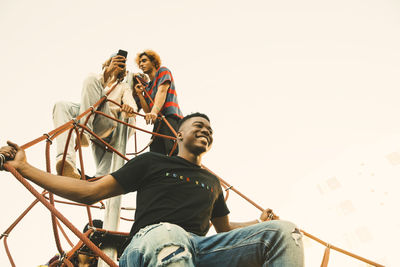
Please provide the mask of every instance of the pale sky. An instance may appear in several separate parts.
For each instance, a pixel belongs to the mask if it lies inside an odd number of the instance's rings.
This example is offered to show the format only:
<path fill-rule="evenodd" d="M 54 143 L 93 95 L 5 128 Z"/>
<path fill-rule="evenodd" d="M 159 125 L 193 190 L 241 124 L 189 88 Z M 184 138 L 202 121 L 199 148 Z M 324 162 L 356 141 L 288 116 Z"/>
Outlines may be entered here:
<path fill-rule="evenodd" d="M 2 0 L 0 4 L 0 28 L 1 122 L 0 145 L 9 140 L 24 144 L 52 130 L 52 107 L 56 101 L 63 100 L 78 102 L 82 83 L 88 73 L 99 72 L 103 61 L 120 48 L 128 51 L 128 69 L 135 71 L 134 54 L 148 48 L 157 51 L 174 76 L 180 105 L 185 114 L 198 111 L 208 114 L 215 132 L 213 149 L 204 157 L 204 164 L 263 207 L 272 209 L 283 218 L 295 222 L 303 229 L 333 244 L 388 266 L 397 266 L 400 262 L 394 249 L 400 237 L 400 220 L 395 203 L 399 203 L 400 151 L 400 91 L 400 2 L 381 0 L 294 1 L 129 1 L 16 1 Z M 45 263 L 56 252 L 48 211 L 39 204 L 11 233 L 8 243 L 17 266 L 34 266 Z M 0 232 L 4 231 L 34 199 L 11 174 L 0 172 L 0 207 L 1 211 Z M 232 194 L 228 203 L 233 221 L 252 220 L 259 216 L 259 211 Z M 306 266 L 318 266 L 322 259 L 324 247 L 306 239 Z M 44 143 L 27 150 L 28 161 L 41 169 L 45 168 Z M 84 211 L 60 206 L 60 210 L 81 230 L 87 221 Z M 329 266 L 366 266 L 359 262 L 332 252 Z M 0 266 L 9 266 L 5 250 L 0 246 Z M 90 150 L 85 153 L 89 173 L 94 173 Z M 121 225 L 121 231 L 129 231 L 130 223 Z M 142 135 L 143 143 L 147 142 L 148 135 Z M 54 150 L 51 165 L 54 171 Z"/>

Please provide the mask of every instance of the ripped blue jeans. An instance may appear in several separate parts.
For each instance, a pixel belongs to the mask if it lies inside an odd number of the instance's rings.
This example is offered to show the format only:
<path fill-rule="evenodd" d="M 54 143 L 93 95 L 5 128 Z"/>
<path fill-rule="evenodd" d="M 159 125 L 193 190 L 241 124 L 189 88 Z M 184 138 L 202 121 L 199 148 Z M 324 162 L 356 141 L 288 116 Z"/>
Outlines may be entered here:
<path fill-rule="evenodd" d="M 123 267 L 145 266 L 158 267 L 164 266 L 173 267 L 188 266 L 205 267 L 216 266 L 221 267 L 225 266 L 234 267 L 271 266 L 299 267 L 304 266 L 304 260 L 302 238 L 301 234 L 294 224 L 286 221 L 275 220 L 261 223 L 206 237 L 200 236 L 186 232 L 183 228 L 173 224 L 165 223 L 150 225 L 140 230 L 133 238 L 121 257 L 119 264 Z"/>

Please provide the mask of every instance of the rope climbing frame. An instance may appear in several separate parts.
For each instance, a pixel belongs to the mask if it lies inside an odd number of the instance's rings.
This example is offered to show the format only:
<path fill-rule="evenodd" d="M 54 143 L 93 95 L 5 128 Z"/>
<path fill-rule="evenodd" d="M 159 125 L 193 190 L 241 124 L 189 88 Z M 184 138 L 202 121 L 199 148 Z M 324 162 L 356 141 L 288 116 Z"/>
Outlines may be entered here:
<path fill-rule="evenodd" d="M 105 205 L 101 202 L 97 205 L 87 205 L 55 199 L 52 193 L 45 191 L 39 193 L 21 174 L 5 161 L 5 158 L 0 156 L 0 168 L 3 168 L 13 174 L 16 178 L 27 190 L 33 194 L 36 198 L 6 230 L 1 234 L 0 239 L 3 239 L 4 248 L 9 259 L 11 266 L 16 266 L 8 246 L 7 241 L 12 231 L 32 209 L 39 202 L 43 204 L 51 213 L 51 217 L 56 246 L 58 251 L 62 257 L 56 262 L 50 266 L 72 266 L 71 260 L 79 249 L 85 246 L 110 266 L 117 266 L 112 260 L 99 249 L 88 237 L 95 231 L 104 231 L 106 230 L 93 228 L 91 209 L 104 209 Z M 73 132 L 80 136 L 84 131 L 90 134 L 95 141 L 106 149 L 116 154 L 124 160 L 130 160 L 126 156 L 118 151 L 108 143 L 103 140 L 86 126 L 89 117 L 94 115 L 103 116 L 134 129 L 154 136 L 175 140 L 173 151 L 176 147 L 176 138 L 177 134 L 173 128 L 163 116 L 159 116 L 158 119 L 163 121 L 171 130 L 175 137 L 168 136 L 146 130 L 118 119 L 96 110 L 104 101 L 109 101 L 121 107 L 120 104 L 106 98 L 115 88 L 117 84 L 108 91 L 106 95 L 97 101 L 94 105 L 74 119 L 23 145 L 21 148 L 27 149 L 43 141 L 46 142 L 45 156 L 46 160 L 46 171 L 51 173 L 50 162 L 50 147 L 56 137 L 63 133 L 68 131 L 68 135 L 66 147 L 67 148 Z M 90 227 L 86 233 L 80 232 L 59 210 L 54 207 L 55 203 L 78 206 L 86 208 Z M 329 256 L 331 249 L 349 256 L 373 266 L 381 267 L 382 265 L 337 247 L 314 236 L 301 229 L 303 235 L 325 246 L 325 250 L 322 261 L 321 266 L 324 267 L 328 266 Z M 225 199 L 228 200 L 229 192 L 233 191 L 260 211 L 265 209 L 253 201 L 223 179 L 204 166 L 201 166 L 215 175 L 220 179 L 221 184 L 225 189 Z M 85 179 L 84 164 L 80 142 L 78 137 L 76 147 L 78 151 L 82 179 Z M 60 221 L 75 235 L 81 240 L 75 246 L 71 241 L 62 227 Z M 59 229 L 67 242 L 72 248 L 67 252 L 62 248 L 59 233 Z M 130 155 L 137 155 L 144 151 L 150 144 L 150 143 L 138 152 L 137 141 L 135 132 L 135 152 L 125 154 Z M 109 234 L 113 234 L 126 237 L 129 233 L 108 231 Z M 135 112 L 136 117 L 143 117 L 145 115 Z M 88 114 L 83 124 L 78 122 Z M 88 182 L 102 178 L 97 176 L 96 178 L 88 180 Z M 122 220 L 133 221 L 132 219 L 121 217 Z M 64 150 L 63 160 L 65 162 L 66 152 Z M 123 209 L 133 209 L 122 207 Z"/>

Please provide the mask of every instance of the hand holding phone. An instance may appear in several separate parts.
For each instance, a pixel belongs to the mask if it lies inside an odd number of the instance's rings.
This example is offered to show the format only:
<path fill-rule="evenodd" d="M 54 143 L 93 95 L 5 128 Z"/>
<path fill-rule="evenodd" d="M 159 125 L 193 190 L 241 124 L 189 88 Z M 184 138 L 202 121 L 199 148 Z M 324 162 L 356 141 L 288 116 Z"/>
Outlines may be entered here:
<path fill-rule="evenodd" d="M 118 55 L 125 57 L 126 60 L 127 56 L 128 52 L 124 50 L 122 50 L 120 49 L 117 54 Z M 125 61 L 124 62 L 125 64 Z"/>
<path fill-rule="evenodd" d="M 125 65 L 128 52 L 120 49 L 118 52 L 116 57 L 120 56 L 118 57 L 120 58 L 113 58 L 112 62 L 111 64 L 114 69 L 116 67 L 114 66 L 121 68 L 117 71 L 119 72 L 117 75 L 118 79 L 122 80 L 125 77 L 126 71 L 125 72 L 126 65 Z M 123 60 L 121 57 L 121 56 L 125 58 Z"/>
<path fill-rule="evenodd" d="M 125 69 L 125 66 L 127 54 L 128 52 L 123 50 L 119 50 L 117 54 L 112 58 L 110 66 L 112 70 L 113 69 L 116 67 L 118 67 L 122 69 Z M 123 56 L 124 58 L 124 59 L 122 58 Z"/>

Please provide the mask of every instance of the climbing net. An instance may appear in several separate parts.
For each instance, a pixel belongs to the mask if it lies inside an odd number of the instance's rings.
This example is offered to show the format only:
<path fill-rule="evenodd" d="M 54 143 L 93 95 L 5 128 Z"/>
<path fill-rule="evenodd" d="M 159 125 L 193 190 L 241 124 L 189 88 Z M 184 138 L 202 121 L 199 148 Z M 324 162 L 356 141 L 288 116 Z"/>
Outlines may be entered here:
<path fill-rule="evenodd" d="M 40 201 L 51 213 L 52 226 L 57 248 L 60 255 L 59 259 L 53 262 L 50 266 L 73 266 L 72 260 L 76 255 L 77 252 L 82 253 L 88 253 L 100 258 L 110 266 L 117 267 L 116 263 L 105 254 L 98 246 L 103 242 L 103 237 L 109 237 L 109 242 L 121 243 L 129 237 L 129 233 L 124 232 L 112 231 L 94 227 L 91 213 L 91 209 L 105 209 L 105 204 L 101 201 L 95 205 L 87 205 L 55 199 L 53 194 L 45 190 L 40 194 L 15 168 L 5 162 L 3 157 L 0 168 L 3 168 L 15 176 L 17 180 L 23 184 L 36 198 L 6 230 L 1 234 L 0 239 L 3 239 L 4 247 L 7 255 L 12 266 L 16 266 L 8 247 L 7 240 L 13 230 L 31 210 Z M 128 158 L 102 139 L 86 126 L 89 119 L 92 115 L 104 116 L 125 126 L 152 135 L 151 140 L 155 137 L 165 138 L 175 140 L 171 154 L 176 148 L 176 132 L 162 115 L 157 118 L 167 125 L 175 137 L 159 134 L 157 129 L 153 132 L 143 129 L 119 119 L 115 118 L 96 109 L 107 101 L 111 102 L 121 107 L 120 104 L 109 99 L 107 97 L 117 85 L 116 84 L 97 102 L 87 110 L 75 118 L 61 126 L 21 146 L 22 149 L 27 149 L 43 141 L 46 141 L 45 159 L 46 157 L 46 171 L 51 173 L 50 162 L 50 147 L 56 137 L 63 133 L 68 131 L 68 135 L 66 145 L 67 149 L 73 132 L 78 136 L 82 135 L 84 131 L 90 134 L 95 141 L 106 149 L 116 154 L 125 160 L 130 160 Z M 59 203 L 84 207 L 87 211 L 89 229 L 84 233 L 78 230 L 55 206 L 55 202 Z M 373 266 L 384 266 L 330 244 L 310 234 L 303 230 L 300 230 L 305 236 L 325 246 L 325 250 L 322 261 L 321 267 L 328 266 L 329 257 L 331 249 L 357 259 Z M 219 178 L 222 186 L 225 190 L 225 200 L 228 200 L 230 191 L 233 191 L 260 211 L 265 209 L 253 201 L 223 179 L 203 165 L 201 166 Z M 76 138 L 76 149 L 78 151 L 81 174 L 81 179 L 86 179 L 80 138 Z M 81 240 L 77 244 L 73 244 L 61 224 L 60 221 L 74 234 Z M 136 156 L 145 150 L 149 146 L 151 142 L 138 151 L 136 136 L 136 131 L 134 134 L 135 152 L 126 154 Z M 59 232 L 61 233 L 72 249 L 67 252 L 62 248 Z M 83 125 L 78 121 L 87 115 Z M 139 117 L 146 117 L 142 114 L 135 112 L 135 115 Z M 94 181 L 103 177 L 88 179 L 88 181 Z M 131 219 L 121 217 L 119 218 L 123 220 L 134 221 Z M 63 162 L 64 164 L 67 151 L 64 151 Z M 123 207 L 120 209 L 129 210 L 135 209 Z"/>

